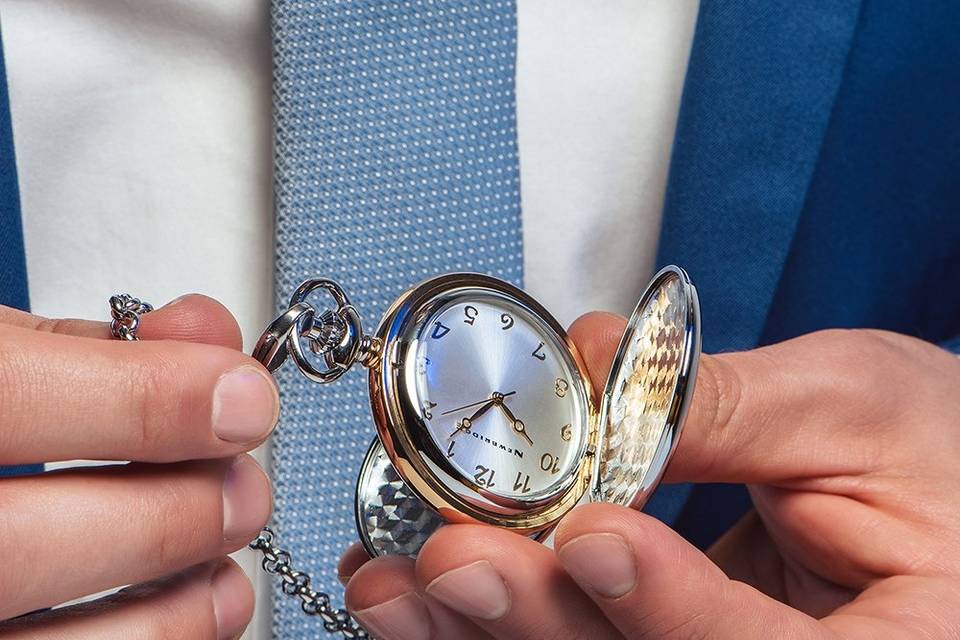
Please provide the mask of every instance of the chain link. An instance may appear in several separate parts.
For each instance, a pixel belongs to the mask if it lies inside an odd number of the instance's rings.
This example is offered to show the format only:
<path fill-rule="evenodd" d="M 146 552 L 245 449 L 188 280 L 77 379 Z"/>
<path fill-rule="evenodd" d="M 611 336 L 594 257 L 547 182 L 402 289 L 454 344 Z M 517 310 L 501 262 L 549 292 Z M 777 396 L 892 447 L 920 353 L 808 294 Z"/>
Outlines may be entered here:
<path fill-rule="evenodd" d="M 261 567 L 268 573 L 280 577 L 283 594 L 299 598 L 302 611 L 310 616 L 318 616 L 323 622 L 324 628 L 330 633 L 340 633 L 349 640 L 367 640 L 372 637 L 353 620 L 345 609 L 338 609 L 332 606 L 328 594 L 315 591 L 310 587 L 311 579 L 307 573 L 293 569 L 291 556 L 289 552 L 274 545 L 274 532 L 267 526 L 248 547 L 262 553 Z"/>
<path fill-rule="evenodd" d="M 111 296 L 109 302 L 111 310 L 111 331 L 115 338 L 127 341 L 139 341 L 136 333 L 139 327 L 141 314 L 147 313 L 153 310 L 153 306 L 134 297 L 129 294 L 124 293 Z"/>

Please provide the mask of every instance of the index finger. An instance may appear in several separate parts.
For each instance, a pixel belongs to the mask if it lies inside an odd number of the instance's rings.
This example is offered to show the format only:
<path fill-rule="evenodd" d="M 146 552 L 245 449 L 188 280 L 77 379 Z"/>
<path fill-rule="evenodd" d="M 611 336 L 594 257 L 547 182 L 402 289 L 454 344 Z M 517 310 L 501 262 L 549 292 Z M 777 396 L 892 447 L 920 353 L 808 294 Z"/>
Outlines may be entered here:
<path fill-rule="evenodd" d="M 223 305 L 214 299 L 200 294 L 189 294 L 180 297 L 148 314 L 143 314 L 138 336 L 144 340 L 172 340 L 220 345 L 234 349 L 241 349 L 241 336 L 239 327 L 235 319 Z M 0 324 L 44 332 L 102 339 L 112 339 L 109 322 L 65 318 L 47 318 L 0 305 Z M 108 316 L 108 308 L 105 300 L 103 313 Z"/>
<path fill-rule="evenodd" d="M 260 444 L 274 427 L 280 410 L 276 384 L 260 363 L 238 351 L 219 346 L 167 340 L 134 342 L 100 340 L 38 332 L 0 325 L 0 465 L 78 459 L 164 462 L 235 455 Z"/>

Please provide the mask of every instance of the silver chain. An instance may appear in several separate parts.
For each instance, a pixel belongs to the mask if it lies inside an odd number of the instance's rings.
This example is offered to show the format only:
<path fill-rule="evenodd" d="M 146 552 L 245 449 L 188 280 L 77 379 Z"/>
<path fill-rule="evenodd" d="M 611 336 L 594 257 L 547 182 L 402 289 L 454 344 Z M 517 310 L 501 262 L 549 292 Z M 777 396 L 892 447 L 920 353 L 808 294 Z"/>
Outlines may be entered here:
<path fill-rule="evenodd" d="M 281 366 L 288 355 L 292 355 L 299 370 L 311 380 L 327 383 L 337 379 L 355 363 L 369 363 L 378 351 L 377 341 L 363 334 L 358 315 L 337 283 L 327 280 L 311 280 L 302 284 L 293 295 L 289 308 L 270 325 L 258 341 L 253 354 L 271 373 Z M 268 574 L 280 576 L 283 594 L 300 599 L 301 610 L 308 615 L 320 617 L 326 631 L 331 634 L 339 633 L 348 640 L 368 640 L 372 637 L 352 618 L 346 609 L 332 607 L 329 594 L 311 589 L 311 576 L 305 572 L 293 569 L 291 553 L 274 545 L 275 533 L 267 526 L 248 547 L 262 554 L 261 566 Z M 141 315 L 154 310 L 151 305 L 127 294 L 118 294 L 110 297 L 111 316 L 111 330 L 115 338 L 136 342 Z M 314 307 L 305 301 L 308 294 L 322 288 L 332 295 L 337 303 L 337 309 L 317 313 Z M 303 351 L 301 341 L 306 342 L 310 351 L 324 360 L 325 369 L 317 369 Z"/>
<path fill-rule="evenodd" d="M 306 573 L 292 568 L 292 558 L 289 552 L 274 546 L 274 532 L 267 526 L 249 546 L 253 549 L 261 552 L 263 556 L 261 566 L 267 573 L 279 576 L 283 593 L 301 599 L 301 609 L 308 615 L 321 617 L 325 630 L 331 633 L 341 633 L 344 638 L 355 640 L 366 640 L 370 638 L 367 632 L 354 621 L 346 610 L 331 607 L 329 595 L 310 589 L 311 577 Z"/>
<path fill-rule="evenodd" d="M 140 315 L 153 310 L 153 306 L 128 294 L 124 293 L 111 296 L 109 301 L 112 319 L 110 325 L 113 336 L 118 339 L 129 341 L 135 341 L 139 340 L 136 334 L 140 324 Z"/>

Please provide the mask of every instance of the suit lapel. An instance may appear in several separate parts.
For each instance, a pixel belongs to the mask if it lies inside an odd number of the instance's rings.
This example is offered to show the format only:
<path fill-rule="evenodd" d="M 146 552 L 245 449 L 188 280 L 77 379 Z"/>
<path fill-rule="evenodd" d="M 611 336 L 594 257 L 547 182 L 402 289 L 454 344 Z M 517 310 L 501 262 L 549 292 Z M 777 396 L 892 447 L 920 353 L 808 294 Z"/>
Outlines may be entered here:
<path fill-rule="evenodd" d="M 842 0 L 826 3 L 809 0 L 702 0 L 677 127 L 661 235 L 660 260 L 685 265 L 698 286 L 703 307 L 704 347 L 710 351 L 751 348 L 757 344 L 785 261 L 835 99 L 858 18 L 860 0 Z"/>
<path fill-rule="evenodd" d="M 19 193 L 5 69 L 2 42 L 0 37 L 0 304 L 26 310 L 29 306 L 25 257 L 21 225 Z M 0 467 L 0 477 L 42 472 L 43 465 L 22 465 L 10 467 Z"/>
<path fill-rule="evenodd" d="M 19 193 L 7 86 L 2 43 L 0 37 L 0 304 L 26 310 L 28 306 L 28 298 L 25 257 L 21 225 Z"/>

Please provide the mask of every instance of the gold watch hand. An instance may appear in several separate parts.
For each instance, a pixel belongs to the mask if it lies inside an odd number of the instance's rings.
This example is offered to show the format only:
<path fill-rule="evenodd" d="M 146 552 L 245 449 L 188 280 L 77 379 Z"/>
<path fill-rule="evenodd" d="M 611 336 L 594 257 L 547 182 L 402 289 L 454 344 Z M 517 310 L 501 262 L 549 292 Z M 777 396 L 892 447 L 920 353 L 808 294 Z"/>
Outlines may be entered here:
<path fill-rule="evenodd" d="M 525 425 L 521 420 L 517 419 L 507 406 L 505 403 L 499 403 L 500 408 L 501 408 L 512 423 L 513 429 L 527 441 L 531 447 L 534 443 L 527 433 L 525 429 Z"/>
<path fill-rule="evenodd" d="M 491 398 L 472 415 L 468 418 L 464 418 L 458 422 L 457 428 L 455 430 L 450 436 L 451 438 L 461 431 L 465 432 L 469 430 L 473 423 L 493 406 L 501 401 L 497 398 Z"/>
<path fill-rule="evenodd" d="M 516 432 L 525 438 L 529 445 L 533 447 L 534 443 L 527 433 L 525 429 L 525 425 L 522 421 L 518 420 L 514 422 L 514 428 Z"/>
<path fill-rule="evenodd" d="M 452 409 L 441 413 L 440 415 L 448 415 L 469 408 L 486 403 L 498 401 L 504 397 L 515 395 L 517 391 L 514 391 L 500 395 L 498 399 L 496 392 L 489 398 Z"/>

